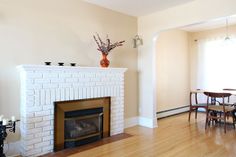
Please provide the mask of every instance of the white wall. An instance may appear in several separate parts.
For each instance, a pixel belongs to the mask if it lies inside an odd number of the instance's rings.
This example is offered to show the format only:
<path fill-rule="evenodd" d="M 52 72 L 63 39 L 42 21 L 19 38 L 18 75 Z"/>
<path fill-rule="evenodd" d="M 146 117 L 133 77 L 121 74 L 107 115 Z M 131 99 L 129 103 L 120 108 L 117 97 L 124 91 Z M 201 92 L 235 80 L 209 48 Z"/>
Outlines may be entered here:
<path fill-rule="evenodd" d="M 16 69 L 16 66 L 22 64 L 44 64 L 45 61 L 52 61 L 54 65 L 58 62 L 64 62 L 66 63 L 75 62 L 83 66 L 99 66 L 99 62 L 101 55 L 97 50 L 96 44 L 93 40 L 92 35 L 97 31 L 103 38 L 108 34 L 112 41 L 126 40 L 124 46 L 113 50 L 109 57 L 112 67 L 124 67 L 129 69 L 125 75 L 125 118 L 136 117 L 138 113 L 137 105 L 138 103 L 138 86 L 137 63 L 137 49 L 133 49 L 132 39 L 137 33 L 137 18 L 119 13 L 90 4 L 86 3 L 81 0 L 0 0 L 0 87 L 0 113 L 9 117 L 14 114 L 19 119 L 20 111 L 20 101 L 19 78 L 19 74 Z M 15 135 L 9 133 L 9 138 L 18 139 Z"/>
<path fill-rule="evenodd" d="M 155 42 L 154 40 L 158 32 L 162 31 L 167 29 L 174 28 L 199 22 L 205 21 L 216 18 L 236 14 L 236 0 L 196 0 L 183 5 L 164 10 L 165 11 L 158 12 L 145 16 L 138 18 L 138 30 L 139 34 L 143 37 L 144 42 L 143 46 L 139 48 L 138 64 L 139 76 L 139 102 L 140 100 L 139 106 L 140 116 L 145 117 L 153 121 L 153 126 L 157 125 L 156 124 L 155 116 L 156 108 L 156 94 L 154 89 L 156 80 L 155 67 Z"/>
<path fill-rule="evenodd" d="M 156 56 L 157 81 L 157 99 L 156 101 L 158 105 L 157 110 L 158 112 L 167 110 L 180 107 L 185 106 L 189 103 L 190 79 L 190 73 L 189 66 L 190 68 L 189 57 L 190 56 L 189 49 L 189 33 L 185 31 L 175 29 L 173 30 L 169 30 L 165 32 L 160 33 L 159 37 L 158 37 L 156 45 L 157 49 Z"/>

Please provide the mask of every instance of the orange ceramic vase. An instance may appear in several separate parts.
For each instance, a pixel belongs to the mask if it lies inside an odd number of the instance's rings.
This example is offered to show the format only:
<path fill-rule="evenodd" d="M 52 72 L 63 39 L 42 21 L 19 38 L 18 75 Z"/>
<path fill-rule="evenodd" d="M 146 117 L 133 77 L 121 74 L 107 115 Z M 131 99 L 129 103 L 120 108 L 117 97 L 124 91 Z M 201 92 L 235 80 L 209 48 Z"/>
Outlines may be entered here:
<path fill-rule="evenodd" d="M 105 68 L 109 66 L 110 62 L 107 58 L 107 55 L 109 54 L 102 53 L 102 60 L 101 58 L 100 63 L 101 67 L 104 67 Z"/>

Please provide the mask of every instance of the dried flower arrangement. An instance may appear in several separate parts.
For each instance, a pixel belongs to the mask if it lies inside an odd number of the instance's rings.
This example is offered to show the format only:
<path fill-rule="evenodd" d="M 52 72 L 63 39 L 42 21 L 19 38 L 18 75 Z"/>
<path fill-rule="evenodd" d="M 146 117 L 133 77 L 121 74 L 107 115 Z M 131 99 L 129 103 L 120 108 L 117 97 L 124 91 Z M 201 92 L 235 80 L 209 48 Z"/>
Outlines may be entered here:
<path fill-rule="evenodd" d="M 111 43 L 110 39 L 109 39 L 107 34 L 106 41 L 107 42 L 103 42 L 100 37 L 98 33 L 96 33 L 96 37 L 94 34 L 93 37 L 98 47 L 97 50 L 101 52 L 103 54 L 108 55 L 110 51 L 116 47 L 121 46 L 122 46 L 125 41 L 124 40 L 122 41 L 117 42 L 113 43 Z"/>

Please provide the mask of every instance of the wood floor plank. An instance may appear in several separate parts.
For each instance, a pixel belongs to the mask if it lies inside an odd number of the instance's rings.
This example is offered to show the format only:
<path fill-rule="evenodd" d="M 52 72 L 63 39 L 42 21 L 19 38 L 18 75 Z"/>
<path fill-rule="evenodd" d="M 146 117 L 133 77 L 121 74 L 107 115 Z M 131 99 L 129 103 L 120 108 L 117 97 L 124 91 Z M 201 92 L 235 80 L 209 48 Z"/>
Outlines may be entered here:
<path fill-rule="evenodd" d="M 93 143 L 78 147 L 74 148 L 70 148 L 60 151 L 51 153 L 41 156 L 42 157 L 63 157 L 68 156 L 72 154 L 74 154 L 87 150 L 103 145 L 117 141 L 131 137 L 132 137 L 132 135 L 125 133 L 121 133 L 123 134 L 120 134 L 113 136 L 105 138 L 103 138 L 103 139 L 96 142 L 93 142 Z"/>
<path fill-rule="evenodd" d="M 236 157 L 236 132 L 232 126 L 228 125 L 226 135 L 224 132 L 223 126 L 212 126 L 205 131 L 205 114 L 199 114 L 197 121 L 192 117 L 190 124 L 188 121 L 188 114 L 182 114 L 162 119 L 158 121 L 158 128 L 153 129 L 137 126 L 130 128 L 126 129 L 125 132 L 134 136 L 128 138 L 103 145 L 98 146 L 91 149 L 69 155 L 69 157 Z"/>

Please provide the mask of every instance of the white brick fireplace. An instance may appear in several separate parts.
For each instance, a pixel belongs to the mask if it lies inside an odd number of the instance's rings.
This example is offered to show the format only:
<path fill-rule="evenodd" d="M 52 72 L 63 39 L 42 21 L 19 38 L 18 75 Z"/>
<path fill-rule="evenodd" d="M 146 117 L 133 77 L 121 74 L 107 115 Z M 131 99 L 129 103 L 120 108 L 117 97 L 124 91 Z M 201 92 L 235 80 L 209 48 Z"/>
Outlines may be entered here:
<path fill-rule="evenodd" d="M 75 100 L 91 98 L 106 97 L 111 97 L 111 115 L 110 134 L 113 135 L 122 133 L 124 129 L 124 76 L 125 68 L 109 68 L 87 67 L 78 67 L 56 66 L 32 65 L 22 65 L 17 67 L 20 71 L 21 83 L 21 152 L 23 156 L 36 156 L 48 153 L 53 151 L 54 137 L 53 133 L 54 127 L 54 101 L 60 101 Z"/>

